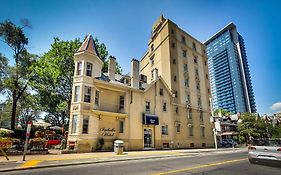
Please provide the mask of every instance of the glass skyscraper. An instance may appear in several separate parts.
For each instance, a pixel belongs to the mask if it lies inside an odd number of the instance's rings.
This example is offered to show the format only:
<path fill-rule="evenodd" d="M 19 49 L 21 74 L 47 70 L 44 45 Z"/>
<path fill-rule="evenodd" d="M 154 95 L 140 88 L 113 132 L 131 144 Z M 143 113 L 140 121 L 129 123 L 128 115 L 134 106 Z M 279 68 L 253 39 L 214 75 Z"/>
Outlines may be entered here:
<path fill-rule="evenodd" d="M 225 27 L 214 35 L 208 40 L 205 43 L 207 50 L 210 80 L 211 84 L 212 101 L 214 110 L 219 109 L 224 109 L 229 111 L 233 113 L 242 112 L 256 113 L 256 108 L 249 69 L 248 64 L 244 42 L 243 38 L 237 31 L 236 27 L 232 22 Z"/>

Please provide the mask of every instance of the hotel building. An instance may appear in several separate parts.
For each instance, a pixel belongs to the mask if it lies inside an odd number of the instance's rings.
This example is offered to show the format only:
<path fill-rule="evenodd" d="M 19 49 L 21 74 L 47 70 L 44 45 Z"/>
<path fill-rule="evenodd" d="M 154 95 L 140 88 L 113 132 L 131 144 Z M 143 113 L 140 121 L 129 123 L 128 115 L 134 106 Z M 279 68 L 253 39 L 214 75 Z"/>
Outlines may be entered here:
<path fill-rule="evenodd" d="M 99 56 L 92 36 L 90 35 L 86 38 L 82 45 L 74 56 L 75 67 L 72 96 L 71 111 L 69 126 L 68 145 L 68 149 L 83 152 L 93 151 L 100 148 L 100 139 L 104 140 L 103 150 L 112 150 L 114 140 L 123 140 L 125 149 L 126 150 L 160 149 L 167 148 L 171 149 L 213 147 L 214 143 L 211 124 L 209 119 L 210 113 L 210 106 L 209 102 L 210 94 L 210 88 L 207 61 L 207 57 L 204 45 L 181 29 L 174 23 L 161 15 L 152 28 L 152 34 L 148 44 L 148 49 L 144 55 L 140 60 L 132 59 L 131 64 L 131 71 L 130 75 L 119 75 L 115 74 L 116 57 L 109 57 L 108 73 L 102 73 L 103 63 Z"/>

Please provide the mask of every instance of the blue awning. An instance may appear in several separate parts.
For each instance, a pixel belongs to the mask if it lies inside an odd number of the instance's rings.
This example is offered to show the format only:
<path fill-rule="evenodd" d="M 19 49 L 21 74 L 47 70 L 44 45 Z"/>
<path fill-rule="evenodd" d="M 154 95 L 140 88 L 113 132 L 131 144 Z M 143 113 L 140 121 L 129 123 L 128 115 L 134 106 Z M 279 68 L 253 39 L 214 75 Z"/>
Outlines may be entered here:
<path fill-rule="evenodd" d="M 146 125 L 159 125 L 159 120 L 158 116 L 150 114 L 143 114 L 143 124 Z"/>

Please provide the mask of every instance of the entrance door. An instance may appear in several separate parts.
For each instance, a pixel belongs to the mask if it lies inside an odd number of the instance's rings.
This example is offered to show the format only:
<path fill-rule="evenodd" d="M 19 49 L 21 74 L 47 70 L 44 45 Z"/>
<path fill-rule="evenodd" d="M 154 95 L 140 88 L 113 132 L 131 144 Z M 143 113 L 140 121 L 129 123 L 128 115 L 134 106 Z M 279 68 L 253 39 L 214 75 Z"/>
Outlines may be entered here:
<path fill-rule="evenodd" d="M 152 148 L 153 147 L 152 138 L 152 129 L 144 129 L 144 148 Z"/>

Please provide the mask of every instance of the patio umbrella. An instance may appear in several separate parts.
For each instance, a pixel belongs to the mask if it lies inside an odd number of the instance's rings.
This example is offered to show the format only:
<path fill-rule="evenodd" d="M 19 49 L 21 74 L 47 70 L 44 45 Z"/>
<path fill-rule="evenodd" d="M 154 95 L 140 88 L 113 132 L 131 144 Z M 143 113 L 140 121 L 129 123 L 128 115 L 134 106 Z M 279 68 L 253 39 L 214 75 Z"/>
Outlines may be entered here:
<path fill-rule="evenodd" d="M 62 130 L 62 127 L 57 126 L 53 126 L 48 128 L 51 128 L 49 129 L 58 130 Z"/>
<path fill-rule="evenodd" d="M 40 126 L 45 128 L 43 129 L 45 129 L 50 126 L 51 126 L 51 124 L 42 120 L 38 120 L 40 121 L 33 121 L 33 125 L 36 126 Z"/>
<path fill-rule="evenodd" d="M 0 128 L 0 131 L 5 131 L 9 133 L 14 133 L 14 131 L 8 129 L 2 128 Z"/>

